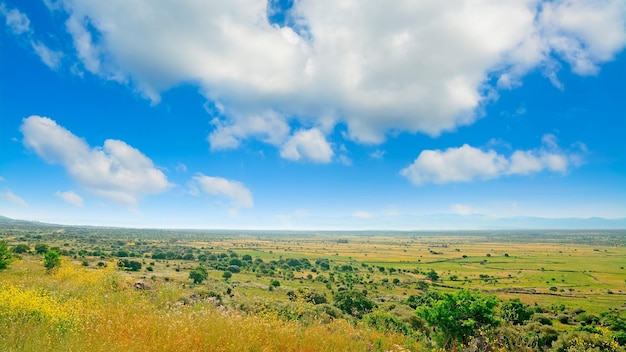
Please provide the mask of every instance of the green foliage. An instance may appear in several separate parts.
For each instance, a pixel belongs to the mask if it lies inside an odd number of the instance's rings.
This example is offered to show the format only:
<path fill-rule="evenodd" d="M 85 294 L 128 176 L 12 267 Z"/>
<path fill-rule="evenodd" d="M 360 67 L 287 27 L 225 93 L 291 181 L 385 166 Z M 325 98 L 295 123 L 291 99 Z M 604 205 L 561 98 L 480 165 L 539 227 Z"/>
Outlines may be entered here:
<path fill-rule="evenodd" d="M 621 346 L 626 346 L 626 332 L 622 331 L 617 331 L 619 332 L 615 332 L 610 336 Z"/>
<path fill-rule="evenodd" d="M 193 280 L 194 284 L 199 284 L 206 280 L 208 276 L 208 272 L 207 269 L 201 266 L 197 266 L 195 269 L 191 270 L 189 274 L 189 278 Z"/>
<path fill-rule="evenodd" d="M 236 258 L 232 258 L 229 262 L 229 265 L 233 266 L 242 267 L 243 265 L 242 261 L 240 259 Z"/>
<path fill-rule="evenodd" d="M 369 300 L 363 291 L 355 290 L 345 290 L 337 292 L 334 297 L 334 305 L 344 312 L 360 319 L 365 314 L 371 311 L 377 306 L 373 301 Z"/>
<path fill-rule="evenodd" d="M 316 305 L 323 304 L 327 303 L 327 298 L 322 294 L 318 293 L 318 292 L 307 287 L 303 287 L 295 291 L 290 291 L 286 294 L 289 296 L 290 300 L 295 301 L 299 300 Z"/>
<path fill-rule="evenodd" d="M 48 245 L 43 243 L 40 243 L 35 245 L 35 252 L 38 254 L 45 254 L 49 249 Z"/>
<path fill-rule="evenodd" d="M 614 352 L 623 351 L 615 340 L 613 340 L 598 334 L 591 334 L 587 332 L 576 331 L 570 332 L 560 335 L 556 341 L 552 345 L 551 351 L 558 352 L 596 351 L 601 352 Z"/>
<path fill-rule="evenodd" d="M 612 331 L 621 331 L 626 332 L 626 319 L 620 317 L 616 311 L 609 312 L 605 312 L 601 314 L 601 321 L 602 325 L 609 327 Z"/>
<path fill-rule="evenodd" d="M 222 277 L 226 280 L 230 279 L 232 276 L 232 272 L 228 271 L 224 271 L 222 275 Z"/>
<path fill-rule="evenodd" d="M 543 314 L 535 314 L 532 318 L 532 320 L 537 322 L 542 325 L 553 325 L 552 320 L 547 316 Z"/>
<path fill-rule="evenodd" d="M 118 261 L 118 267 L 132 271 L 138 271 L 141 269 L 142 265 L 140 262 L 132 260 L 124 259 Z"/>
<path fill-rule="evenodd" d="M 60 266 L 61 262 L 60 254 L 55 251 L 48 251 L 44 256 L 44 268 L 45 266 L 48 270 L 52 270 L 56 267 Z"/>
<path fill-rule="evenodd" d="M 273 278 L 270 282 L 270 286 L 274 287 L 278 287 L 280 286 L 280 282 L 278 280 L 274 279 Z"/>
<path fill-rule="evenodd" d="M 436 272 L 435 270 L 431 269 L 426 275 L 426 277 L 430 280 L 434 282 L 439 280 L 440 277 L 439 276 Z"/>
<path fill-rule="evenodd" d="M 9 249 L 8 244 L 6 241 L 2 240 L 1 242 L 0 240 L 0 270 L 7 269 L 13 258 L 13 257 Z"/>
<path fill-rule="evenodd" d="M 500 315 L 504 320 L 513 324 L 520 325 L 531 318 L 534 312 L 530 307 L 524 304 L 517 298 L 508 301 L 503 304 L 500 310 Z"/>
<path fill-rule="evenodd" d="M 435 338 L 441 347 L 448 347 L 455 343 L 467 343 L 470 337 L 475 335 L 478 331 L 491 328 L 497 326 L 499 322 L 495 317 L 495 309 L 499 303 L 495 296 L 485 296 L 478 292 L 473 292 L 469 290 L 461 290 L 454 293 L 444 293 L 439 301 L 435 302 L 432 307 L 422 307 L 417 310 L 418 315 L 422 317 L 428 322 L 431 327 L 436 327 Z"/>
<path fill-rule="evenodd" d="M 411 329 L 409 325 L 401 320 L 395 316 L 387 313 L 381 312 L 373 312 L 363 316 L 363 322 L 380 332 L 387 333 L 398 333 L 408 335 L 411 333 Z"/>
<path fill-rule="evenodd" d="M 240 271 L 241 270 L 239 266 L 235 265 L 229 265 L 227 268 L 227 270 L 233 273 L 239 273 Z"/>
<path fill-rule="evenodd" d="M 14 247 L 13 248 L 13 252 L 19 254 L 27 253 L 30 249 L 30 247 L 26 244 L 19 244 Z"/>
<path fill-rule="evenodd" d="M 432 307 L 433 304 L 442 298 L 441 293 L 434 291 L 429 291 L 422 294 L 414 295 L 410 295 L 404 303 L 414 309 L 418 307 L 423 306 Z"/>
<path fill-rule="evenodd" d="M 559 336 L 559 332 L 551 326 L 543 325 L 534 321 L 523 326 L 523 329 L 526 333 L 527 338 L 531 341 L 529 345 L 540 350 L 544 350 L 552 344 Z"/>

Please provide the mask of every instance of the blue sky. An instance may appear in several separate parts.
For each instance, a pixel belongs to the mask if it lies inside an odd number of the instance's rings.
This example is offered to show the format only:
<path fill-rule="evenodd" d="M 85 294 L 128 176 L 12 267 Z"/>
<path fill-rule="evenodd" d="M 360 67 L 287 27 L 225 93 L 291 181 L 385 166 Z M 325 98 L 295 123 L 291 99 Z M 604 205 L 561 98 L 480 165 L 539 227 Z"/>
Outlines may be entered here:
<path fill-rule="evenodd" d="M 423 219 L 436 214 L 481 215 L 498 218 L 518 216 L 625 218 L 626 210 L 626 3 L 622 0 L 487 1 L 470 5 L 465 1 L 427 1 L 390 4 L 373 1 L 267 1 L 247 0 L 190 2 L 113 0 L 100 3 L 68 0 L 0 1 L 0 193 L 0 216 L 57 223 L 149 227 L 296 229 L 422 229 L 434 227 Z"/>

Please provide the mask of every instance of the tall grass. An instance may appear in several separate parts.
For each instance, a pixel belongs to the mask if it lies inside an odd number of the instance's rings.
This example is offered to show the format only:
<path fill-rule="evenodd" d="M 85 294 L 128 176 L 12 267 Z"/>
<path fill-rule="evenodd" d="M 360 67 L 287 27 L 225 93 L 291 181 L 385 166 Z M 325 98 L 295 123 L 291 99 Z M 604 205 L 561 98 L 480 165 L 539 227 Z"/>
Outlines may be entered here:
<path fill-rule="evenodd" d="M 313 324 L 305 326 L 295 321 L 285 321 L 270 315 L 254 316 L 216 307 L 208 303 L 189 305 L 176 304 L 176 299 L 183 295 L 183 289 L 174 283 L 163 283 L 148 291 L 138 291 L 109 265 L 108 269 L 85 268 L 73 263 L 66 263 L 56 271 L 48 273 L 33 262 L 18 261 L 8 270 L 0 272 L 0 351 L 359 351 L 418 350 L 419 344 L 407 349 L 406 336 L 385 334 L 340 320 L 325 324 Z"/>

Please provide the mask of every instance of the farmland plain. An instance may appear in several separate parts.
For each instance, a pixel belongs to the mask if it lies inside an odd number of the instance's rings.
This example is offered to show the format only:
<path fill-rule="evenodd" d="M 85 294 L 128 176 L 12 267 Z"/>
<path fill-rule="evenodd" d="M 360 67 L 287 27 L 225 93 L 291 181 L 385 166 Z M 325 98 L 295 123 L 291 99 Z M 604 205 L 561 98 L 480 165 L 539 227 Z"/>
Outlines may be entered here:
<path fill-rule="evenodd" d="M 77 227 L 14 222 L 4 222 L 0 234 L 10 248 L 21 248 L 8 268 L 0 272 L 4 288 L 26 295 L 30 292 L 44 292 L 60 310 L 66 310 L 66 320 L 73 321 L 70 299 L 77 299 L 85 310 L 74 314 L 84 316 L 91 310 L 99 328 L 106 330 L 102 317 L 139 331 L 117 333 L 126 336 L 118 343 L 107 331 L 100 342 L 83 331 L 75 336 L 68 332 L 56 336 L 43 326 L 10 314 L 7 307 L 0 308 L 2 323 L 0 343 L 8 350 L 55 350 L 57 345 L 79 350 L 85 343 L 114 349 L 157 350 L 138 347 L 142 340 L 164 335 L 161 347 L 175 349 L 166 336 L 180 334 L 174 327 L 165 328 L 159 310 L 176 307 L 200 314 L 208 314 L 213 321 L 224 320 L 218 329 L 238 329 L 227 324 L 237 321 L 250 332 L 247 344 L 220 349 L 233 341 L 224 341 L 217 345 L 207 332 L 190 336 L 200 341 L 196 346 L 215 346 L 189 350 L 234 350 L 245 345 L 248 350 L 426 350 L 436 347 L 423 323 L 415 322 L 415 307 L 407 304 L 411 299 L 432 292 L 453 294 L 464 290 L 497 297 L 500 302 L 518 299 L 527 306 L 548 314 L 552 327 L 560 334 L 578 330 L 581 313 L 598 317 L 610 311 L 623 318 L 626 308 L 626 231 L 524 231 L 442 232 L 300 232 L 164 230 Z M 374 313 L 383 312 L 413 325 L 413 330 L 399 332 L 362 323 L 368 319 L 337 310 L 337 294 L 343 291 L 364 291 L 375 305 Z M 308 347 L 286 337 L 299 333 L 303 342 L 316 333 L 311 329 L 322 329 L 336 345 Z M 60 252 L 63 264 L 53 272 L 42 267 L 44 250 Z M 207 321 L 184 314 L 178 317 L 190 327 L 205 330 Z M 20 327 L 41 332 L 48 340 L 8 333 Z M 272 341 L 260 338 L 268 333 L 258 328 L 268 323 L 277 334 Z M 190 274 L 200 266 L 207 276 L 194 283 Z M 528 342 L 528 350 L 541 350 L 548 347 Z M 605 328 L 597 324 L 601 335 L 615 336 Z M 139 291 L 133 287 L 139 280 L 147 289 Z M 134 320 L 133 315 L 144 315 L 143 323 Z M 79 330 L 84 322 L 68 325 Z M 140 327 L 156 336 L 144 336 Z M 219 310 L 231 312 L 225 317 L 218 314 Z"/>

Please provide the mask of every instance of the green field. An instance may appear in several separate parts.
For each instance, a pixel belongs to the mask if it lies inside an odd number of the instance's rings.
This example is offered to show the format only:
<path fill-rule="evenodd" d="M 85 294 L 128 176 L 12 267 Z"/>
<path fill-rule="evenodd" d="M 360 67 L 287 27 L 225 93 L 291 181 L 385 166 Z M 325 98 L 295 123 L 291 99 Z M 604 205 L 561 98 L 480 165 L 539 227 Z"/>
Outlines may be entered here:
<path fill-rule="evenodd" d="M 455 294 L 465 289 L 483 296 L 495 295 L 501 304 L 516 297 L 538 316 L 545 315 L 558 336 L 582 329 L 614 342 L 621 341 L 605 318 L 610 315 L 623 320 L 626 309 L 626 236 L 625 231 L 463 232 L 448 233 L 404 232 L 282 232 L 188 231 L 66 227 L 25 223 L 6 223 L 0 231 L 2 238 L 14 252 L 19 248 L 8 268 L 0 272 L 3 286 L 28 290 L 44 290 L 62 304 L 69 298 L 99 301 L 96 310 L 114 306 L 122 316 L 129 314 L 115 300 L 120 299 L 149 311 L 175 306 L 191 307 L 192 311 L 214 312 L 217 307 L 248 319 L 269 319 L 266 324 L 282 324 L 281 329 L 298 329 L 303 336 L 312 332 L 308 330 L 345 322 L 358 334 L 370 337 L 355 339 L 342 335 L 337 349 L 361 350 L 347 343 L 360 341 L 393 349 L 428 350 L 438 344 L 429 338 L 432 327 L 417 318 L 416 310 L 407 303 L 428 293 Z M 0 307 L 3 350 L 56 350 L 50 343 L 68 342 L 68 348 L 80 348 L 82 341 L 46 335 L 47 341 L 29 341 L 30 345 L 20 345 L 21 337 L 7 333 L 19 326 L 46 330 L 27 319 L 19 319 Z M 342 292 L 364 292 L 377 308 L 364 312 L 364 316 L 338 310 L 337 296 Z M 42 245 L 61 254 L 65 275 L 44 270 Z M 409 328 L 401 332 L 382 329 L 370 317 L 377 313 L 403 322 Z M 541 333 L 520 327 L 510 326 L 531 351 L 550 347 L 523 340 Z M 99 280 L 115 280 L 114 301 L 100 301 L 90 296 L 109 293 Z M 208 276 L 196 285 L 190 278 L 190 272 L 200 266 Z M 139 295 L 133 287 L 136 280 L 143 280 L 150 289 Z M 258 342 L 259 350 L 283 350 L 270 342 Z M 499 330 L 507 327 L 503 313 L 497 310 Z M 592 331 L 584 321 L 589 316 L 597 318 Z M 133 346 L 116 344 L 114 349 L 123 350 Z M 146 295 L 155 306 L 144 307 Z M 287 350 L 304 350 L 302 346 L 290 346 Z M 134 261 L 135 267 L 123 266 Z M 225 279 L 224 272 L 233 273 Z M 241 324 L 256 324 L 253 320 Z"/>

